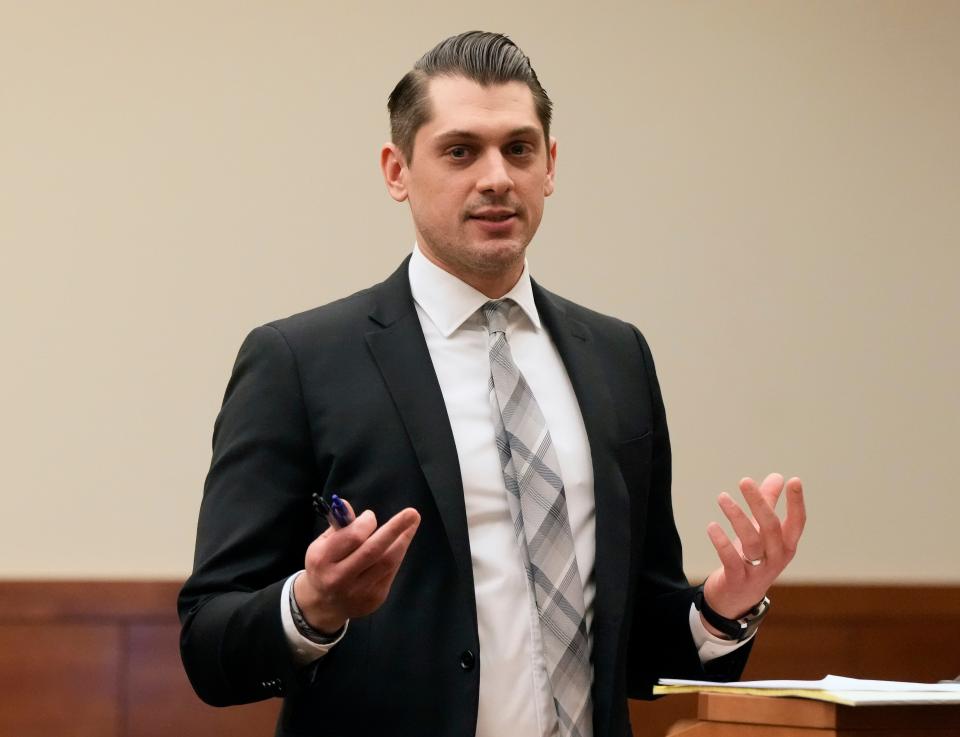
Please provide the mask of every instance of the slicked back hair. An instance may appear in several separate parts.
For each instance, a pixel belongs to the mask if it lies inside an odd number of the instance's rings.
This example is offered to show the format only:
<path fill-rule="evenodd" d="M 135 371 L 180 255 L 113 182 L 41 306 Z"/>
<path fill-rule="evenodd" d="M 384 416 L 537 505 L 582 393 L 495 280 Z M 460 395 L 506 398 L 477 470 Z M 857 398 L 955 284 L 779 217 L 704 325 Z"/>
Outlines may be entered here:
<path fill-rule="evenodd" d="M 478 31 L 470 31 L 446 39 L 422 56 L 404 76 L 390 94 L 388 102 L 392 141 L 400 149 L 408 164 L 412 161 L 414 140 L 417 132 L 432 116 L 428 87 L 430 79 L 439 76 L 462 76 L 484 86 L 500 84 L 517 81 L 526 84 L 532 93 L 536 112 L 543 129 L 545 142 L 548 148 L 552 103 L 538 79 L 529 59 L 517 45 L 503 34 Z"/>

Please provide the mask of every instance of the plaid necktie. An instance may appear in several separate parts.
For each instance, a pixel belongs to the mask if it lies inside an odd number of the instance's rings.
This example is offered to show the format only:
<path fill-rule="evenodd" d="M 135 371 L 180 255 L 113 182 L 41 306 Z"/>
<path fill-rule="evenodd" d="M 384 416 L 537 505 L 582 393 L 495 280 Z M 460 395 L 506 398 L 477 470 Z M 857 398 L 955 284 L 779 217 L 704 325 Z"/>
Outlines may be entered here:
<path fill-rule="evenodd" d="M 516 536 L 525 553 L 528 583 L 533 589 L 539 614 L 544 652 L 562 737 L 592 737 L 591 681 L 592 675 L 582 586 L 556 453 L 543 415 L 526 381 L 513 360 L 505 333 L 510 301 L 489 301 L 481 307 L 481 315 L 489 333 L 490 395 L 498 449 Z"/>

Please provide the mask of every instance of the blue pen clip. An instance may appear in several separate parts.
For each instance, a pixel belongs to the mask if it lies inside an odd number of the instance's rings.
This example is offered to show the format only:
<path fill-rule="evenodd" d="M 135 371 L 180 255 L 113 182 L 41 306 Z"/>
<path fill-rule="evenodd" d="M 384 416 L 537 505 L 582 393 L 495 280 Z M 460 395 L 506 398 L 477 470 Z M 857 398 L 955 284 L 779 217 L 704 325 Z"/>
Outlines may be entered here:
<path fill-rule="evenodd" d="M 354 519 L 349 509 L 342 499 L 336 494 L 332 494 L 330 505 L 329 504 L 331 514 L 335 521 L 338 527 L 345 527 L 351 523 Z"/>
<path fill-rule="evenodd" d="M 335 529 L 345 527 L 351 523 L 354 518 L 349 509 L 342 499 L 338 495 L 332 494 L 329 504 L 319 492 L 312 493 L 312 505 L 316 514 L 323 517 L 328 521 L 329 525 Z"/>

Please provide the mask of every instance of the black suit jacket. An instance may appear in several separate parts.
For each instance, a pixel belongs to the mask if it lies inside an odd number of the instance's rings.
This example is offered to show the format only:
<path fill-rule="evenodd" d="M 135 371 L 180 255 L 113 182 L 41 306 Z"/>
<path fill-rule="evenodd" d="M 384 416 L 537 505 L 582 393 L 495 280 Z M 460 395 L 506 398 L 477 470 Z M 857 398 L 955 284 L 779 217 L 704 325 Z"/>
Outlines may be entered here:
<path fill-rule="evenodd" d="M 179 596 L 182 660 L 195 690 L 209 704 L 226 705 L 284 696 L 277 735 L 474 735 L 476 720 L 480 661 L 470 548 L 458 459 L 442 395 L 414 307 L 405 263 L 385 282 L 340 301 L 255 329 L 241 347 L 214 430 L 213 455 L 200 512 L 194 570 Z M 740 673 L 748 647 L 701 668 L 687 623 L 692 594 L 682 570 L 680 542 L 673 519 L 670 490 L 671 458 L 663 405 L 649 349 L 637 329 L 555 296 L 533 283 L 536 305 L 571 378 L 589 438 L 595 477 L 596 547 L 593 643 L 595 735 L 629 735 L 627 697 L 649 698 L 651 686 L 660 676 L 734 678 Z M 418 509 L 423 519 L 384 605 L 373 615 L 352 621 L 344 640 L 308 669 L 295 666 L 280 623 L 280 598 L 284 579 L 302 567 L 306 547 L 327 525 L 311 511 L 312 492 L 340 493 L 359 510 L 370 508 L 384 521 L 407 505 Z"/>

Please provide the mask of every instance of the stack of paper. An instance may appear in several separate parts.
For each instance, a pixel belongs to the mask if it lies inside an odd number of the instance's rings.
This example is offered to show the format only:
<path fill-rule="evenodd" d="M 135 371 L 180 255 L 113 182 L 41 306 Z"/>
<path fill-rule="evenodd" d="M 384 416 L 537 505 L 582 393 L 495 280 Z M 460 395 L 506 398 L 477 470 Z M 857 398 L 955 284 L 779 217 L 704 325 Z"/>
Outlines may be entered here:
<path fill-rule="evenodd" d="M 960 704 L 960 683 L 954 682 L 934 684 L 868 680 L 829 675 L 819 681 L 793 680 L 775 680 L 722 683 L 673 679 L 660 679 L 660 685 L 654 687 L 654 694 L 668 694 L 697 692 L 768 696 L 773 697 L 796 697 L 826 701 L 853 706 L 863 705 L 924 703 L 933 704 Z"/>

